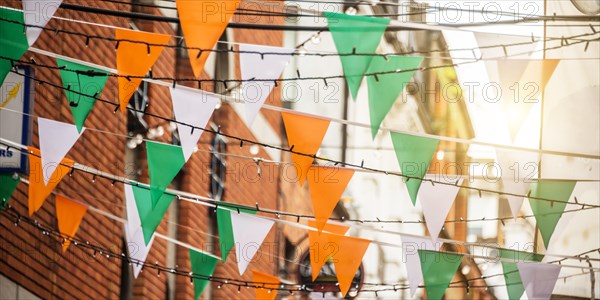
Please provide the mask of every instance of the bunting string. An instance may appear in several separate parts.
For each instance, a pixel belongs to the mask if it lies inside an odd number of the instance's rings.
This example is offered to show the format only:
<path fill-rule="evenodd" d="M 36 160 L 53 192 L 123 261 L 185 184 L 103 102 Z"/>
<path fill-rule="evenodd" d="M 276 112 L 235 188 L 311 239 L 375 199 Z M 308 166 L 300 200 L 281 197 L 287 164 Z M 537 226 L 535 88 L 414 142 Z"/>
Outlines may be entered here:
<path fill-rule="evenodd" d="M 96 257 L 97 255 L 104 256 L 108 259 L 115 258 L 126 262 L 132 264 L 142 265 L 144 269 L 156 270 L 157 274 L 164 273 L 169 273 L 190 278 L 190 280 L 195 278 L 209 281 L 217 283 L 221 285 L 228 285 L 236 287 L 243 287 L 260 289 L 270 283 L 255 281 L 248 281 L 231 278 L 212 276 L 205 276 L 187 271 L 178 270 L 178 268 L 161 265 L 157 262 L 153 264 L 137 259 L 131 257 L 124 253 L 117 253 L 108 248 L 93 244 L 88 241 L 83 241 L 71 236 L 65 235 L 48 226 L 43 225 L 35 219 L 22 215 L 11 208 L 7 208 L 4 213 L 13 217 L 15 225 L 25 223 L 42 232 L 42 234 L 53 238 L 60 246 L 68 240 L 73 245 L 80 248 L 93 251 L 92 257 Z M 282 291 L 292 293 L 295 291 L 311 291 L 312 283 L 302 284 L 292 284 L 283 282 L 276 288 L 272 288 L 273 291 Z M 374 286 L 391 286 L 390 288 L 378 289 L 361 289 L 360 292 L 376 292 L 406 290 L 410 287 L 400 284 L 371 284 Z M 448 288 L 484 288 L 503 287 L 507 284 L 501 285 L 477 286 L 468 284 L 469 281 L 452 281 Z M 559 279 L 565 279 L 594 272 L 599 272 L 600 270 L 591 269 L 591 271 L 584 271 L 581 273 L 559 277 Z M 496 274 L 485 277 L 497 276 L 501 276 L 501 274 Z M 420 285 L 419 288 L 424 288 L 424 285 Z M 477 279 L 485 279 L 482 277 Z"/>
<path fill-rule="evenodd" d="M 533 152 L 537 153 L 593 159 L 600 159 L 600 156 L 596 155 L 558 151 L 543 149 L 536 149 L 471 140 L 428 134 L 423 134 L 381 127 L 380 130 L 385 131 L 429 138 L 433 138 L 445 141 L 467 144 L 474 144 L 492 147 L 509 149 L 526 152 Z M 214 133 L 246 143 L 246 142 L 277 150 L 284 151 L 300 155 L 313 157 L 337 165 L 341 165 L 359 168 L 379 173 L 403 176 L 399 174 L 393 174 L 387 171 L 371 168 L 367 168 L 362 165 L 346 163 L 324 158 L 317 157 L 313 155 L 302 153 L 281 147 L 270 145 L 236 137 L 212 130 L 203 128 L 180 122 L 170 118 L 161 116 L 132 108 L 127 109 L 138 114 L 143 114 L 179 124 L 185 125 L 192 128 Z M 372 128 L 367 124 L 340 119 L 331 118 L 299 112 L 288 109 L 270 105 L 262 106 L 267 109 L 282 112 L 286 112 L 332 121 L 343 124 L 367 128 Z M 116 74 L 116 70 L 100 66 L 55 54 L 50 52 L 33 48 L 30 48 L 31 51 L 48 56 L 62 59 L 101 69 Z M 12 72 L 32 79 L 40 83 L 47 84 L 56 88 L 65 89 L 64 87 L 20 73 L 12 69 Z M 144 78 L 143 80 L 151 83 L 169 87 L 173 85 L 164 81 Z M 236 97 L 218 95 L 222 101 L 239 102 Z M 115 110 L 119 108 L 120 104 L 107 100 L 96 98 L 100 102 L 116 106 Z M 78 94 L 84 96 L 89 96 L 75 91 L 69 90 L 70 93 Z M 34 65 L 38 63 L 32 62 L 23 62 Z M 187 87 L 181 87 L 184 89 L 195 90 Z M 0 57 L 0 59 L 7 59 L 4 57 Z M 53 69 L 58 67 L 51 66 Z M 557 47 L 563 47 L 563 45 Z"/>
<path fill-rule="evenodd" d="M 410 3 L 403 4 L 382 2 L 382 3 L 347 2 L 313 1 L 287 1 L 291 2 L 316 3 L 323 4 L 332 4 L 347 5 L 351 6 L 356 5 L 382 6 L 391 5 L 405 7 L 413 6 L 422 10 L 404 13 L 376 13 L 362 16 L 377 17 L 398 17 L 420 15 L 428 14 L 443 10 L 448 10 L 464 12 L 474 12 L 483 14 L 483 11 L 471 10 L 449 7 L 447 8 L 435 6 L 426 6 Z M 284 17 L 323 17 L 318 15 L 283 12 L 278 12 L 255 9 L 250 9 L 241 7 L 236 10 L 236 15 L 253 16 Z M 546 16 L 527 14 L 521 14 L 517 12 L 513 12 L 498 10 L 489 13 L 501 16 L 519 17 L 522 19 L 532 22 L 539 21 L 544 21 L 541 19 L 536 20 L 531 18 L 543 18 Z M 168 10 L 176 10 L 176 7 L 162 5 L 143 3 L 137 3 L 114 0 L 103 0 L 107 2 L 132 6 L 143 7 L 156 8 Z M 560 15 L 556 15 L 548 21 L 580 21 L 585 22 L 590 21 L 590 18 L 581 18 L 580 16 Z M 250 3 L 257 3 L 262 5 L 271 6 L 270 1 L 274 0 L 267 0 L 268 2 L 260 2 L 250 1 Z M 495 23 L 488 22 L 490 25 Z M 167 1 L 173 4 L 174 2 Z M 252 13 L 245 13 L 248 11 Z"/>
<path fill-rule="evenodd" d="M 243 210 L 260 212 L 277 216 L 274 218 L 261 217 L 263 218 L 307 230 L 315 230 L 311 227 L 299 224 L 300 218 L 314 219 L 314 216 L 307 216 L 267 209 L 261 208 L 256 203 L 256 207 L 250 207 L 238 204 L 234 202 L 224 202 L 201 196 L 179 191 L 168 189 L 166 193 L 174 195 L 177 199 L 209 207 L 216 209 L 220 207 L 232 210 Z M 118 182 L 127 185 L 129 185 L 144 189 L 149 189 L 149 187 L 141 183 L 104 172 L 98 171 L 93 168 L 75 163 L 71 168 L 72 172 L 68 175 L 73 176 L 75 170 L 84 173 L 93 175 L 92 182 L 99 178 L 107 179 L 111 181 L 113 185 Z M 495 246 L 486 244 L 470 243 L 447 239 L 438 239 L 439 241 L 447 243 L 467 246 L 484 247 L 495 249 L 502 249 Z M 404 236 L 412 236 L 412 235 L 360 225 L 352 225 L 352 227 L 379 232 Z M 8 142 L 4 139 L 0 139 L 0 143 L 21 151 L 20 147 L 18 148 L 18 144 Z M 373 240 L 372 242 L 385 246 L 394 247 L 400 247 L 400 245 Z M 478 258 L 490 259 L 492 257 L 474 255 L 466 253 L 462 255 Z M 573 258 L 572 256 L 558 255 L 546 253 L 545 256 Z M 282 216 L 296 218 L 296 222 L 293 222 L 281 219 Z M 564 267 L 574 267 L 579 268 L 580 266 L 561 265 Z M 32 152 L 29 155 L 39 156 Z M 346 221 L 342 218 L 341 221 Z"/>
<path fill-rule="evenodd" d="M 87 34 L 79 32 L 52 27 L 29 24 L 25 24 L 19 21 L 11 20 L 0 17 L 0 21 L 18 24 L 27 27 L 37 28 L 56 34 L 64 34 L 77 36 L 85 38 L 85 45 L 88 46 L 92 40 L 102 40 L 117 43 L 124 42 L 142 44 L 149 47 L 162 47 L 189 50 L 198 50 L 202 52 L 256 54 L 263 56 L 268 55 L 303 56 L 333 57 L 348 56 L 364 56 L 387 57 L 400 55 L 403 56 L 417 54 L 427 54 L 451 52 L 465 52 L 470 51 L 474 53 L 473 57 L 464 59 L 492 60 L 542 51 L 543 49 L 525 53 L 521 53 L 494 58 L 488 58 L 475 55 L 475 51 L 479 49 L 491 49 L 502 48 L 507 49 L 514 47 L 528 45 L 543 42 L 561 41 L 570 44 L 577 41 L 585 43 L 595 41 L 582 38 L 600 34 L 600 32 L 593 31 L 589 33 L 580 34 L 567 37 L 557 37 L 533 38 L 529 41 L 500 44 L 487 45 L 483 45 L 476 48 L 461 48 L 447 49 L 425 50 L 416 50 L 404 51 L 401 53 L 369 53 L 353 52 L 349 53 L 304 51 L 300 52 L 286 53 L 277 52 L 243 51 L 231 47 L 227 49 L 208 48 L 190 47 L 183 44 L 184 37 L 180 36 L 171 36 L 171 38 L 180 40 L 174 44 L 149 43 L 145 41 L 121 39 L 111 37 Z M 61 17 L 53 16 L 54 19 L 75 23 L 81 23 L 94 26 L 116 29 L 126 29 L 120 27 L 65 18 Z M 218 41 L 222 43 L 234 45 L 238 43 Z M 306 42 L 296 46 L 297 49 L 306 44 Z M 446 57 L 449 59 L 457 59 L 453 57 Z M 552 48 L 546 48 L 546 50 L 552 50 Z M 263 81 L 274 81 L 277 79 L 269 80 Z M 199 81 L 196 79 L 189 81 Z"/>

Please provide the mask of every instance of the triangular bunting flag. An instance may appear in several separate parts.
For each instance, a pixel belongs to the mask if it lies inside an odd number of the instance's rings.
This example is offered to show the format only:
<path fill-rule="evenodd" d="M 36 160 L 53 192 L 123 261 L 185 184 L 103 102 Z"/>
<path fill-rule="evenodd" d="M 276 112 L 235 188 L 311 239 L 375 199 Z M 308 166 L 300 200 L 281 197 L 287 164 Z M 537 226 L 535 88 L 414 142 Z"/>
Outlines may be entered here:
<path fill-rule="evenodd" d="M 541 198 L 555 200 L 551 202 L 542 200 L 532 199 L 528 199 L 544 242 L 545 247 L 548 247 L 553 233 L 565 209 L 567 203 L 576 185 L 576 181 L 553 181 L 539 180 L 539 181 L 531 184 L 531 192 L 530 196 L 536 198 Z"/>
<path fill-rule="evenodd" d="M 527 295 L 529 299 L 550 299 L 555 285 L 561 270 L 561 266 L 557 264 L 539 263 L 527 262 L 521 262 L 517 264 L 520 276 L 522 280 Z"/>
<path fill-rule="evenodd" d="M 44 183 L 47 185 L 59 163 L 65 156 L 85 130 L 85 128 L 82 129 L 81 133 L 78 131 L 76 126 L 69 124 L 42 118 L 38 118 L 38 123 L 39 139 L 41 155 L 41 161 L 44 168 Z"/>
<path fill-rule="evenodd" d="M 283 120 L 287 136 L 288 142 L 294 152 L 308 154 L 304 155 L 292 153 L 291 155 L 294 162 L 297 173 L 297 178 L 301 186 L 303 185 L 310 167 L 313 164 L 314 158 L 307 155 L 316 155 L 329 126 L 330 121 L 316 118 L 288 113 L 282 113 Z"/>
<path fill-rule="evenodd" d="M 427 183 L 421 186 L 419 192 L 419 197 L 423 212 L 424 218 L 426 222 L 432 241 L 436 241 L 443 226 L 448 213 L 449 212 L 460 189 L 463 180 L 462 178 L 454 184 L 449 185 L 443 184 L 435 184 Z"/>
<path fill-rule="evenodd" d="M 20 177 L 16 174 L 0 174 L 0 210 L 2 210 L 8 202 L 15 190 L 17 186 L 20 181 Z"/>
<path fill-rule="evenodd" d="M 224 206 L 230 206 L 235 209 L 235 206 L 231 205 L 225 205 L 221 204 L 217 209 L 217 221 L 220 247 L 222 262 L 225 263 L 228 255 L 230 251 L 234 246 L 235 242 L 231 220 L 231 210 L 223 207 Z M 250 210 L 245 209 L 237 207 L 239 210 L 249 214 L 256 214 L 256 211 Z"/>
<path fill-rule="evenodd" d="M 57 64 L 60 69 L 61 78 L 75 123 L 79 132 L 81 132 L 85 121 L 92 109 L 97 99 L 101 94 L 108 79 L 108 72 L 98 69 L 63 60 L 56 58 Z M 92 77 L 85 73 L 93 73 Z M 88 96 L 80 95 L 83 94 Z M 60 68 L 65 67 L 65 69 Z"/>
<path fill-rule="evenodd" d="M 155 207 L 170 183 L 176 176 L 186 162 L 183 152 L 182 147 L 173 145 L 148 141 L 146 143 L 147 157 L 151 191 L 152 207 Z"/>
<path fill-rule="evenodd" d="M 315 250 L 310 252 L 310 260 L 313 282 L 317 278 L 323 266 L 331 257 L 333 251 L 327 251 L 326 247 L 328 246 L 328 235 L 323 235 L 317 230 L 308 230 L 309 248 Z M 350 227 L 328 223 L 322 228 L 323 231 L 337 235 L 345 235 Z M 309 220 L 308 225 L 313 228 L 317 229 L 317 224 L 314 220 Z"/>
<path fill-rule="evenodd" d="M 240 0 L 217 0 L 213 1 L 203 0 L 194 1 L 182 0 L 177 0 L 176 3 L 179 18 L 185 39 L 186 46 L 188 47 L 188 54 L 195 77 L 199 78 L 203 70 L 205 62 L 224 31 L 239 5 Z"/>
<path fill-rule="evenodd" d="M 543 255 L 532 253 L 507 249 L 499 249 L 499 257 L 507 259 L 511 259 L 515 262 L 501 261 L 506 286 L 509 299 L 520 299 L 525 290 L 520 277 L 519 272 L 517 268 L 517 262 L 530 261 L 540 261 L 543 259 Z"/>
<path fill-rule="evenodd" d="M 411 79 L 416 70 L 422 62 L 423 58 L 418 56 L 391 56 L 387 58 L 379 56 L 373 58 L 370 65 L 367 73 L 371 74 L 375 73 L 399 71 L 400 72 L 367 77 L 369 100 L 369 107 L 372 137 L 375 138 L 383 120 L 390 110 L 397 99 Z"/>
<path fill-rule="evenodd" d="M 313 166 L 309 168 L 307 177 L 312 201 L 314 214 L 318 230 L 322 231 L 329 217 L 333 211 L 354 174 L 354 170 L 346 168 L 319 166 Z"/>
<path fill-rule="evenodd" d="M 420 259 L 422 272 L 424 279 L 427 296 L 427 299 L 433 300 L 437 299 L 441 300 L 443 298 L 444 294 L 460 264 L 463 256 L 460 254 L 449 253 L 447 252 L 443 253 L 429 250 L 418 250 Z"/>
<path fill-rule="evenodd" d="M 423 281 L 423 275 L 418 250 L 424 250 L 439 251 L 442 243 L 433 243 L 430 238 L 420 237 L 405 235 L 401 235 L 403 256 L 403 260 L 406 265 L 407 277 L 409 282 L 409 286 L 411 297 L 413 297 L 418 287 Z"/>
<path fill-rule="evenodd" d="M 501 171 L 502 182 L 504 187 L 504 192 L 521 195 L 526 195 L 529 188 L 529 180 L 537 177 L 539 154 L 535 152 L 526 152 L 496 148 L 497 163 Z M 513 217 L 517 218 L 520 209 L 524 200 L 524 197 L 506 195 Z"/>
<path fill-rule="evenodd" d="M 217 257 L 200 252 L 190 249 L 189 252 L 191 268 L 194 276 L 193 280 L 194 288 L 194 300 L 198 299 L 209 282 L 209 278 L 212 277 L 214 271 L 216 267 L 218 261 Z"/>
<path fill-rule="evenodd" d="M 26 12 L 24 18 L 25 24 L 28 25 L 26 31 L 27 39 L 30 46 L 33 45 L 40 35 L 47 23 L 53 16 L 62 3 L 62 0 L 22 0 L 23 7 L 23 11 Z"/>
<path fill-rule="evenodd" d="M 200 129 L 194 129 L 189 126 L 181 124 L 183 123 L 195 126 L 201 128 L 205 128 L 220 100 L 218 95 L 199 90 L 195 90 L 180 88 L 170 88 L 173 105 L 173 109 L 176 120 L 181 123 L 177 123 L 178 131 L 185 160 L 189 160 L 204 130 Z"/>
<path fill-rule="evenodd" d="M 175 196 L 167 193 L 164 193 L 154 207 L 151 200 L 151 189 L 145 185 L 132 184 L 131 188 L 133 193 L 129 193 L 126 186 L 126 197 L 130 197 L 133 195 L 138 212 L 141 225 L 143 232 L 145 244 L 148 245 L 153 236 L 156 229 L 160 224 L 163 218 Z M 135 228 L 131 223 L 131 231 L 135 234 Z"/>
<path fill-rule="evenodd" d="M 450 185 L 444 184 L 438 184 L 434 185 L 428 182 L 421 186 L 419 190 L 419 199 L 421 202 L 421 206 L 423 209 L 423 216 L 427 224 L 427 228 L 433 242 L 436 242 L 448 214 L 456 196 L 460 190 L 460 186 L 463 181 L 463 177 L 455 183 Z"/>
<path fill-rule="evenodd" d="M 501 90 L 507 92 L 500 94 L 501 104 L 506 114 L 510 136 L 514 140 L 524 123 L 532 107 L 537 103 L 537 99 L 547 84 L 558 64 L 560 60 L 554 59 L 535 60 L 529 59 L 509 59 L 498 61 L 486 61 L 486 68 L 489 70 L 497 70 L 497 73 L 490 72 L 490 81 L 495 83 L 499 82 Z"/>
<path fill-rule="evenodd" d="M 4 8 L 0 8 L 0 15 L 4 20 L 0 20 L 0 36 L 2 37 L 0 40 L 0 49 L 2 49 L 2 56 L 9 59 L 0 59 L 0 84 L 1 86 L 13 66 L 13 62 L 9 60 L 19 60 L 27 50 L 29 46 L 26 36 L 23 33 L 25 32 L 23 12 L 11 9 Z"/>
<path fill-rule="evenodd" d="M 428 170 L 431 160 L 439 142 L 439 140 L 431 138 L 421 137 L 391 132 L 392 141 L 400 168 L 404 176 L 417 177 L 420 179 L 414 178 L 406 179 L 406 184 L 413 206 L 416 202 L 417 194 L 422 181 L 420 178 L 424 177 Z"/>
<path fill-rule="evenodd" d="M 59 230 L 62 236 L 66 238 L 62 246 L 63 252 L 66 252 L 71 242 L 70 238 L 75 236 L 82 219 L 87 211 L 87 207 L 64 197 L 58 195 L 55 197 L 56 205 L 56 214 Z"/>
<path fill-rule="evenodd" d="M 155 236 L 152 234 L 148 242 L 145 241 L 144 233 L 142 228 L 142 224 L 138 210 L 134 193 L 131 185 L 125 184 L 124 186 L 126 206 L 127 220 L 125 224 L 125 238 L 126 238 L 129 255 L 133 260 L 132 264 L 133 268 L 134 277 L 137 278 L 142 269 L 144 263 L 152 245 Z"/>
<path fill-rule="evenodd" d="M 339 285 L 340 291 L 344 297 L 345 297 L 351 286 L 356 273 L 362 262 L 362 260 L 370 244 L 371 240 L 362 239 L 353 237 L 330 234 L 322 232 L 323 235 L 327 235 L 329 242 L 336 245 L 335 251 L 333 254 L 333 259 L 335 270 Z"/>
<path fill-rule="evenodd" d="M 141 76 L 145 76 L 152 67 L 165 47 L 157 45 L 166 45 L 170 39 L 169 35 L 121 29 L 116 29 L 116 39 L 118 40 L 117 55 L 117 67 L 118 75 L 125 76 L 137 76 L 136 78 L 118 77 L 120 108 L 122 112 L 125 112 L 130 99 L 135 92 L 142 81 Z M 193 0 L 191 3 L 197 4 Z"/>
<path fill-rule="evenodd" d="M 274 223 L 273 221 L 261 218 L 248 214 L 235 212 L 230 214 L 232 227 L 236 246 L 236 252 L 238 268 L 240 275 L 243 275 L 249 264 L 257 253 L 260 246 L 268 234 Z"/>
<path fill-rule="evenodd" d="M 330 31 L 339 54 L 349 54 L 353 53 L 364 54 L 374 54 L 390 21 L 389 19 L 363 16 L 356 16 L 345 14 L 329 12 L 324 12 Z M 340 58 L 348 86 L 353 99 L 356 99 L 363 78 L 369 67 L 373 58 L 373 55 L 342 55 Z"/>
<path fill-rule="evenodd" d="M 290 60 L 291 55 L 296 49 L 246 44 L 239 44 L 240 58 L 241 80 L 261 79 L 278 79 Z M 246 114 L 247 124 L 250 128 L 262 106 L 276 84 L 274 81 L 244 81 L 241 86 Z M 280 53 L 281 55 L 268 54 L 264 55 L 261 53 Z"/>
<path fill-rule="evenodd" d="M 29 157 L 29 168 L 30 168 L 28 197 L 29 214 L 30 216 L 38 210 L 40 209 L 46 199 L 58 184 L 70 171 L 74 164 L 72 160 L 66 158 L 61 161 L 51 174 L 47 176 L 50 179 L 47 185 L 44 182 L 44 173 L 48 172 L 48 168 L 44 168 L 42 164 L 40 150 L 32 147 L 28 147 Z"/>
<path fill-rule="evenodd" d="M 262 288 L 255 288 L 256 299 L 261 300 L 273 300 L 277 297 L 277 292 L 270 290 L 279 288 L 280 279 L 278 277 L 252 270 L 252 280 L 255 282 L 260 282 L 259 286 L 262 286 Z"/>

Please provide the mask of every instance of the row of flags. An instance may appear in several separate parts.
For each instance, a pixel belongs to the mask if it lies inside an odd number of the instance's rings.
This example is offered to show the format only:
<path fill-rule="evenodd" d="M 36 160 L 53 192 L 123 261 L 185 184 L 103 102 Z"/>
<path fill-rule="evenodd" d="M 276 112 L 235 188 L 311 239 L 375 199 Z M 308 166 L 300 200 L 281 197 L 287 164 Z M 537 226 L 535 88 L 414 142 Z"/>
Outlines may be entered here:
<path fill-rule="evenodd" d="M 221 259 L 224 264 L 231 248 L 235 245 L 239 272 L 243 275 L 274 224 L 273 220 L 256 216 L 256 212 L 237 207 L 232 204 L 225 203 L 217 208 L 217 218 L 222 258 L 193 249 L 189 249 L 189 255 L 196 300 L 202 294 Z M 446 289 L 450 286 L 461 263 L 464 255 L 458 253 L 440 252 L 441 243 L 434 243 L 428 238 L 402 234 L 402 254 L 405 259 L 411 297 L 423 283 L 429 299 L 442 299 Z M 340 224 L 330 223 L 325 224 L 323 231 L 316 230 L 316 221 L 308 220 L 309 228 L 308 232 L 312 278 L 316 279 L 323 265 L 331 260 L 335 267 L 341 293 L 345 295 L 349 290 L 356 272 L 371 241 L 348 236 L 349 227 Z M 174 196 L 164 196 L 156 208 L 151 207 L 151 199 L 149 187 L 132 183 L 124 185 L 127 221 L 123 225 L 128 247 L 129 256 L 133 261 L 134 274 L 136 278 L 144 265 L 139 262 L 144 262 L 155 239 L 154 233 Z M 506 288 L 510 299 L 518 299 L 526 292 L 530 299 L 549 299 L 561 269 L 561 265 L 542 263 L 543 255 L 509 249 L 499 249 L 498 257 L 502 265 Z M 82 220 L 88 209 L 85 205 L 61 195 L 55 195 L 56 215 L 59 231 L 65 237 L 62 249 L 67 252 L 71 237 L 75 235 Z M 274 299 L 277 294 L 273 289 L 277 290 L 281 281 L 278 277 L 252 270 L 252 281 L 261 283 L 259 287 L 255 288 L 257 299 Z M 3 176 L 0 191 L 7 191 L 5 182 L 18 182 L 16 178 Z"/>

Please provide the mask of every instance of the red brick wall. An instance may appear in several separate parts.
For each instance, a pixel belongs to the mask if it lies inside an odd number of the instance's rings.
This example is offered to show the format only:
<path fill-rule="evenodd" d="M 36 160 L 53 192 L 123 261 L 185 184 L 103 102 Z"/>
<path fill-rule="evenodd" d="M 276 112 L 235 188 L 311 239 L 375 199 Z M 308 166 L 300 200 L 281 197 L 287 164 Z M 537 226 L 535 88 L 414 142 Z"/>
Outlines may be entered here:
<path fill-rule="evenodd" d="M 99 256 L 93 258 L 90 251 L 85 251 L 72 245 L 66 253 L 62 253 L 58 244 L 26 224 L 16 227 L 10 219 L 0 215 L 0 273 L 42 298 L 115 299 L 120 297 L 121 261 Z M 281 167 L 262 165 L 262 178 L 256 177 L 256 164 L 252 161 L 229 157 L 224 201 L 268 208 L 312 214 L 305 189 L 299 189 L 296 183 L 280 182 Z M 79 163 L 130 178 L 139 177 L 125 166 L 126 138 L 87 130 L 67 155 Z M 123 186 L 99 179 L 93 184 L 91 175 L 76 172 L 72 178 L 67 177 L 57 186 L 57 192 L 118 216 L 123 216 Z M 114 44 L 106 41 L 94 40 L 85 48 L 85 38 L 44 32 L 35 47 L 109 67 L 116 68 Z M 205 248 L 219 240 L 208 235 L 214 214 L 207 207 L 177 200 L 178 211 L 177 239 L 200 248 Z M 89 211 L 82 222 L 76 237 L 121 252 L 123 234 L 122 224 Z M 204 196 L 208 195 L 210 158 L 209 147 L 213 134 L 204 133 L 198 151 L 186 165 L 180 180 L 182 190 Z M 52 87 L 36 85 L 35 116 L 71 123 L 72 117 L 63 91 Z M 276 225 L 259 251 L 260 257 L 251 264 L 243 279 L 251 280 L 250 270 L 254 269 L 276 275 L 283 231 Z M 126 134 L 127 115 L 119 112 L 113 113 L 114 106 L 97 102 L 86 123 L 87 128 Z M 144 270 L 135 281 L 133 294 L 136 299 L 163 299 L 167 293 L 167 276 L 158 276 L 155 270 Z M 175 50 L 166 48 L 153 69 L 154 76 L 177 77 L 192 77 L 187 61 L 176 62 Z M 252 134 L 232 108 L 226 104 L 215 113 L 214 122 L 221 126 L 223 132 L 254 140 Z M 234 30 L 234 41 L 270 45 L 283 45 L 283 33 L 249 30 Z M 168 88 L 151 84 L 149 112 L 170 117 L 172 113 Z M 58 9 L 58 16 L 129 28 L 132 20 Z M 113 29 L 53 20 L 47 26 L 91 34 L 113 37 Z M 251 298 L 255 295 L 253 289 L 243 289 L 239 295 L 235 287 L 225 286 L 220 290 L 212 283 L 212 299 Z M 54 196 L 50 196 L 42 208 L 34 217 L 39 222 L 56 228 Z M 146 261 L 166 265 L 167 243 L 157 237 Z M 18 189 L 9 203 L 21 214 L 27 214 L 27 185 L 20 183 Z M 218 264 L 215 276 L 239 278 L 233 250 L 226 264 Z M 174 31 L 170 24 L 137 20 L 136 25 L 143 30 L 173 35 Z M 176 299 L 191 299 L 194 293 L 188 278 L 177 277 Z M 91 6 L 124 11 L 132 11 L 132 6 L 101 1 L 65 1 Z M 36 68 L 36 77 L 61 85 L 59 71 L 40 68 Z M 117 80 L 110 78 L 100 98 L 118 102 Z M 188 249 L 177 246 L 176 263 L 180 270 L 190 270 Z M 280 133 L 281 121 L 279 113 L 262 110 L 264 115 L 276 131 Z M 141 158 L 139 181 L 148 183 L 147 166 L 144 156 L 145 151 L 143 143 L 139 151 Z M 249 156 L 249 144 L 241 148 L 232 140 L 227 152 Z M 23 58 L 34 57 L 38 63 L 55 65 L 54 59 L 28 52 Z M 283 23 L 281 18 L 253 19 L 236 18 L 239 22 L 254 22 Z M 168 126 L 163 120 L 146 117 L 149 126 Z M 280 105 L 278 88 L 269 100 L 269 104 Z M 20 1 L 0 1 L 1 5 L 21 8 Z M 167 234 L 167 215 L 157 231 Z M 33 145 L 38 147 L 37 120 L 34 127 Z M 286 236 L 302 236 L 301 232 L 286 230 Z M 170 142 L 171 136 L 168 132 L 157 141 Z M 281 207 L 277 204 L 280 191 L 284 194 Z M 144 13 L 160 13 L 151 9 L 142 9 Z M 268 157 L 262 148 L 258 156 Z M 216 245 L 212 253 L 220 255 Z M 283 156 L 289 162 L 289 156 Z"/>

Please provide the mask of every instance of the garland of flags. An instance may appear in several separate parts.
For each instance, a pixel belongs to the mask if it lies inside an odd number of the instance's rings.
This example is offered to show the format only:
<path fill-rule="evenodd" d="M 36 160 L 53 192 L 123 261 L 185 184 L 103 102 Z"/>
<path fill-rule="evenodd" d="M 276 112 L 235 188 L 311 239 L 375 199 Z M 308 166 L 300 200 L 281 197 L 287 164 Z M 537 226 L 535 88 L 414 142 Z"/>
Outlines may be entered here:
<path fill-rule="evenodd" d="M 332 243 L 339 248 L 333 253 L 320 249 L 310 256 L 314 280 L 325 262 L 332 258 L 342 295 L 346 295 L 371 241 L 346 235 L 349 227 L 326 222 L 354 174 L 354 170 L 312 165 L 330 124 L 329 120 L 285 112 L 282 116 L 290 148 L 304 155 L 292 153 L 299 184 L 308 181 L 315 219 L 309 222 L 308 236 L 311 246 L 322 247 Z M 155 238 L 155 232 L 175 196 L 164 191 L 190 158 L 202 132 L 194 127 L 205 127 L 220 100 L 213 94 L 174 87 L 170 91 L 182 146 L 146 141 L 150 185 L 124 184 L 127 218 L 123 231 L 129 244 L 139 245 L 137 250 L 128 249 L 131 257 L 144 262 Z M 403 244 L 419 244 L 417 255 L 406 261 L 412 296 L 423 281 L 429 299 L 442 299 L 464 255 L 457 253 L 440 252 L 437 240 L 447 214 L 462 184 L 460 180 L 453 185 L 423 185 L 422 181 L 439 143 L 439 139 L 392 133 L 391 137 L 402 174 L 413 177 L 405 182 L 413 206 L 419 199 L 431 238 L 403 237 Z M 109 78 L 106 71 L 57 58 L 62 82 L 75 125 L 38 117 L 39 149 L 28 147 L 30 168 L 28 199 L 29 216 L 38 211 L 62 179 L 73 170 L 74 162 L 65 156 L 86 130 L 84 123 Z M 376 136 L 384 119 L 423 61 L 420 56 L 401 56 L 339 55 L 351 96 L 355 100 L 366 74 L 385 73 L 367 77 L 372 138 Z M 210 279 L 219 261 L 225 263 L 230 250 L 236 246 L 238 272 L 243 275 L 259 248 L 246 246 L 252 244 L 261 245 L 270 232 L 275 222 L 255 215 L 256 211 L 250 211 L 231 204 L 216 208 L 222 258 L 190 249 L 189 256 L 193 273 Z M 119 41 L 116 46 L 120 110 L 125 113 L 128 101 L 160 56 L 171 36 L 116 28 L 115 35 Z M 206 13 L 206 7 L 195 2 L 176 0 L 194 76 L 200 78 L 209 53 L 200 49 L 212 49 L 227 26 L 239 1 L 217 1 L 220 13 Z M 276 82 L 254 85 L 251 79 L 279 78 L 295 49 L 241 44 L 240 62 L 246 112 L 246 122 L 251 126 Z M 499 255 L 519 262 L 502 262 L 509 295 L 517 300 L 524 292 L 531 298 L 549 299 L 562 266 L 540 262 L 543 257 L 537 254 L 502 249 Z M 365 53 L 374 54 L 389 23 L 388 19 L 325 12 L 325 16 L 338 52 L 345 54 Z M 0 13 L 6 21 L 0 21 L 0 46 L 6 59 L 0 60 L 0 83 L 13 68 L 12 61 L 19 60 L 40 35 L 49 18 L 0 7 Z M 522 194 L 528 190 L 531 197 L 548 198 L 553 202 L 530 201 L 546 248 L 577 182 L 575 181 L 537 181 L 528 187 L 520 183 L 511 185 L 508 179 L 503 179 L 508 188 Z M 55 200 L 59 232 L 65 236 L 74 236 L 88 208 L 62 195 L 56 195 Z M 550 61 L 539 64 L 524 64 L 516 76 L 549 74 L 539 80 L 545 85 L 559 61 Z M 257 298 L 274 299 L 275 294 L 268 292 L 280 284 L 279 278 L 252 270 L 252 278 L 263 283 L 264 289 L 256 289 Z M 0 205 L 3 209 L 20 181 L 16 175 L 0 174 Z M 52 16 L 63 1 L 45 1 L 23 0 L 24 9 L 34 11 L 41 1 L 51 5 L 52 9 L 44 12 Z M 513 153 L 498 151 L 499 163 L 509 165 L 517 159 Z M 207 279 L 193 278 L 196 300 L 208 283 Z M 508 199 L 515 218 L 523 200 L 513 196 Z M 288 54 L 264 57 L 261 52 Z M 68 251 L 70 240 L 65 240 L 62 251 Z M 138 276 L 141 268 L 138 264 L 134 269 L 134 276 Z"/>

